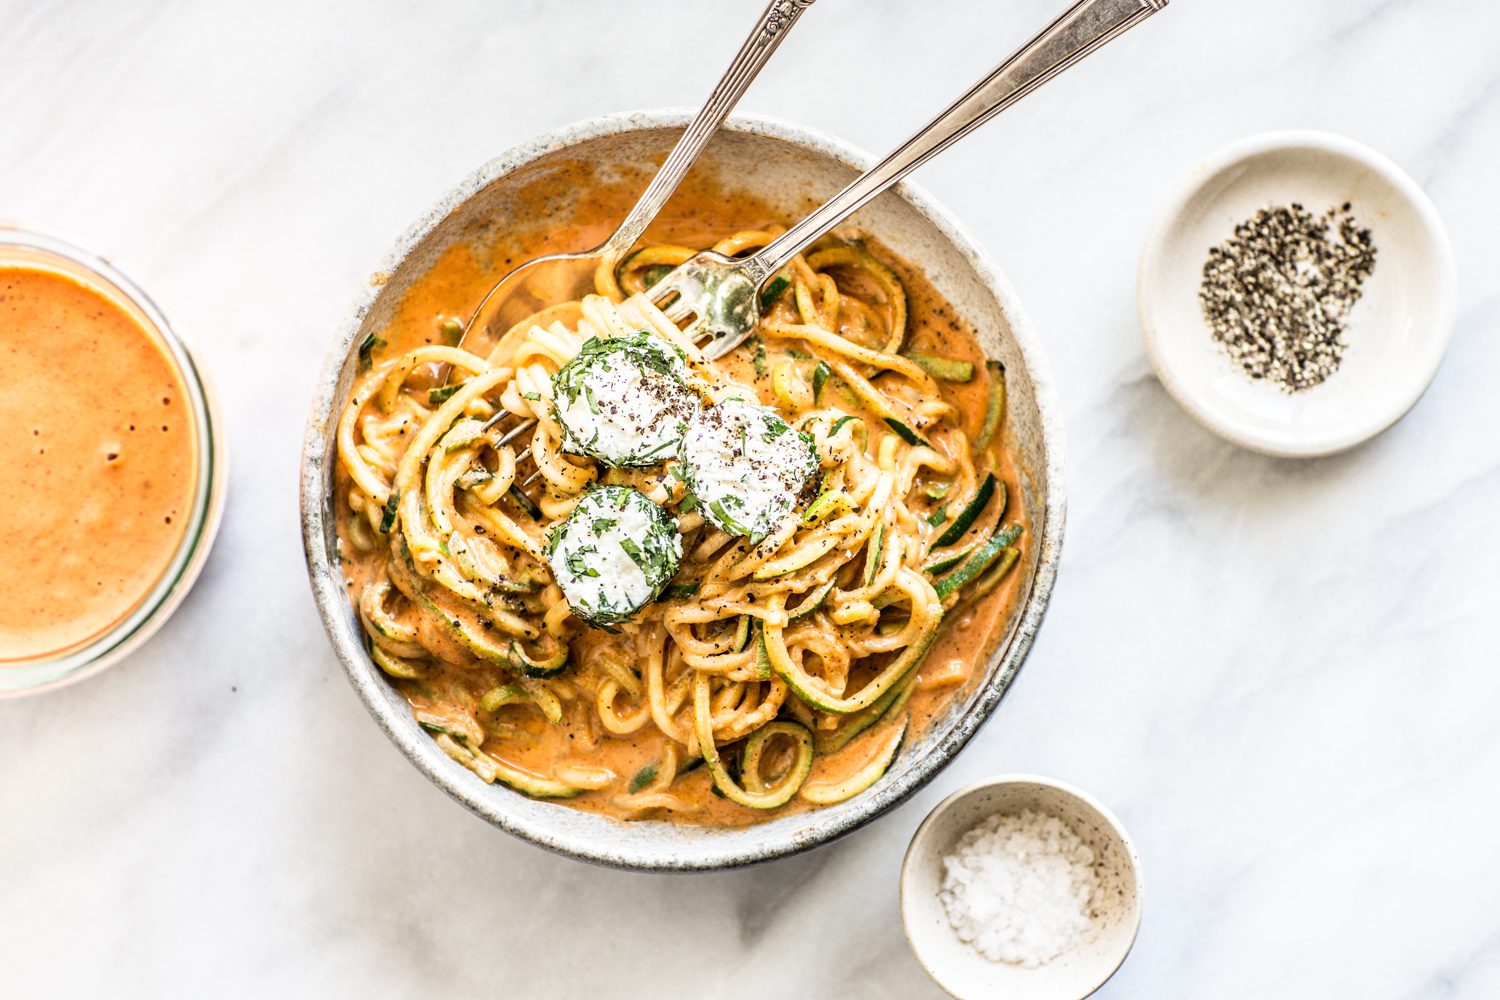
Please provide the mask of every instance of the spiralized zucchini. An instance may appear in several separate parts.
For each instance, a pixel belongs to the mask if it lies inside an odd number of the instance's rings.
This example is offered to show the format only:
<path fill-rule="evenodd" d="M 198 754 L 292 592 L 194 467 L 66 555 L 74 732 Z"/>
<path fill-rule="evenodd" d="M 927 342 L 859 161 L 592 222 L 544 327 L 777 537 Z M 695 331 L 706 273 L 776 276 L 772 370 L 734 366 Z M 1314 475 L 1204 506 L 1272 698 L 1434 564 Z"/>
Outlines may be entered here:
<path fill-rule="evenodd" d="M 509 333 L 489 357 L 375 334 L 338 428 L 341 513 L 352 593 L 376 663 L 407 697 L 444 752 L 484 780 L 622 815 L 732 822 L 725 814 L 835 805 L 878 783 L 907 742 L 922 663 L 962 606 L 1001 587 L 1026 545 L 1019 501 L 999 474 L 1004 404 L 1003 370 L 938 351 L 907 352 L 913 324 L 900 276 L 860 242 L 826 239 L 766 284 L 758 336 L 712 364 L 640 293 L 694 250 L 650 245 L 596 278 L 596 294 L 550 308 Z M 694 450 L 693 421 L 717 422 L 742 437 L 713 453 Z M 614 410 L 626 423 L 592 420 L 616 401 L 598 395 L 639 384 L 663 395 Z M 747 230 L 712 248 L 730 256 L 764 245 L 775 233 Z M 973 390 L 966 414 L 947 395 Z M 629 420 L 647 424 L 615 440 Z"/>

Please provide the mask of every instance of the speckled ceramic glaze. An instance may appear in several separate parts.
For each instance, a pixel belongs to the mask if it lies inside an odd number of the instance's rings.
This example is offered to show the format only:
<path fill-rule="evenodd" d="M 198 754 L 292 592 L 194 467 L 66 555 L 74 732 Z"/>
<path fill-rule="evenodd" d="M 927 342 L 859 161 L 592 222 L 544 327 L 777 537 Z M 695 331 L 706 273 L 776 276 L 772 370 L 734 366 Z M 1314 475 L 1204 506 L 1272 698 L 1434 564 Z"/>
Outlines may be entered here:
<path fill-rule="evenodd" d="M 460 241 L 482 241 L 486 230 L 504 224 L 525 189 L 562 161 L 584 159 L 607 165 L 648 169 L 668 152 L 691 115 L 682 111 L 651 111 L 604 116 L 539 137 L 489 162 L 461 181 L 399 240 L 360 295 L 339 334 L 319 379 L 304 447 L 301 477 L 301 516 L 309 575 L 321 616 L 352 684 L 383 730 L 411 761 L 450 795 L 498 827 L 549 849 L 592 862 L 639 870 L 712 870 L 750 864 L 792 854 L 836 839 L 887 812 L 929 781 L 959 752 L 997 707 L 1032 645 L 1048 602 L 1058 561 L 1064 518 L 1062 443 L 1048 371 L 1028 321 L 1008 283 L 943 208 L 908 183 L 874 201 L 851 219 L 921 270 L 975 328 L 989 354 L 1006 364 L 1010 408 L 1007 435 L 1016 456 L 1033 531 L 1021 593 L 1002 642 L 965 691 L 898 759 L 884 780 L 846 803 L 737 830 L 713 829 L 653 821 L 623 822 L 532 799 L 499 785 L 489 785 L 446 757 L 416 724 L 407 704 L 374 667 L 339 573 L 331 492 L 336 422 L 357 368 L 357 346 L 369 331 L 382 328 L 405 290 L 422 278 L 444 249 Z M 694 170 L 712 172 L 729 190 L 746 190 L 795 217 L 810 197 L 820 201 L 840 189 L 871 161 L 866 155 L 832 138 L 780 120 L 733 118 L 714 139 Z M 559 192 L 563 212 L 574 193 Z"/>
<path fill-rule="evenodd" d="M 939 804 L 916 831 L 900 872 L 903 926 L 915 956 L 934 981 L 959 1000 L 1003 997 L 1012 1000 L 1079 1000 L 1096 992 L 1122 964 L 1133 945 L 1141 922 L 1143 885 L 1138 856 L 1123 826 L 1104 806 L 1080 790 L 1051 779 L 1029 775 L 1003 775 L 961 789 Z M 1035 969 L 989 961 L 956 937 L 939 896 L 944 874 L 942 860 L 966 832 L 992 816 L 1017 814 L 1029 810 L 1062 819 L 1094 853 L 1099 892 L 1092 936 L 1085 942 Z"/>

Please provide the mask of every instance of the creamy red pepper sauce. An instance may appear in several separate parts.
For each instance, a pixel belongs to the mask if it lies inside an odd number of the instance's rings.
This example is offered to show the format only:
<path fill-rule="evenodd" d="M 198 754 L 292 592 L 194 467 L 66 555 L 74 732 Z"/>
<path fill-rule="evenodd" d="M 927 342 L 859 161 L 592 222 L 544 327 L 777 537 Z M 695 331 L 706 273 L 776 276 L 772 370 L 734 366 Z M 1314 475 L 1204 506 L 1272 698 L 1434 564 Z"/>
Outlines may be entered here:
<path fill-rule="evenodd" d="M 161 579 L 184 536 L 196 483 L 195 432 L 183 379 L 158 337 L 103 292 L 58 272 L 30 266 L 0 266 L 0 547 L 0 663 L 63 653 L 97 639 L 137 608 Z"/>

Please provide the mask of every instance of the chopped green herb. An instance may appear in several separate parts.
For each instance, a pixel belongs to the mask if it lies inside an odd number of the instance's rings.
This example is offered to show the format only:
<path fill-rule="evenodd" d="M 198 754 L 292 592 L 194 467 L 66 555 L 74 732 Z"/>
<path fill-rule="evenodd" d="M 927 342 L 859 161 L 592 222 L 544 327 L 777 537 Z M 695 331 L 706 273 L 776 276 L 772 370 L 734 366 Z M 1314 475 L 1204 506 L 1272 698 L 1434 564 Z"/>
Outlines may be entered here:
<path fill-rule="evenodd" d="M 732 496 L 721 499 L 717 499 L 709 504 L 709 510 L 716 515 L 721 525 L 729 529 L 736 534 L 748 534 L 748 530 L 739 524 L 727 511 L 724 501 L 738 499 Z"/>
<path fill-rule="evenodd" d="M 628 785 L 630 793 L 638 793 L 655 779 L 658 773 L 659 766 L 658 762 L 652 762 L 640 769 L 632 778 Z"/>
<path fill-rule="evenodd" d="M 823 390 L 832 372 L 826 362 L 819 361 L 813 372 L 812 386 L 815 403 L 819 401 Z"/>
<path fill-rule="evenodd" d="M 386 346 L 388 342 L 371 332 L 362 342 L 358 350 L 359 366 L 360 371 L 368 371 L 372 367 L 374 352 Z"/>
<path fill-rule="evenodd" d="M 393 490 L 384 506 L 379 528 L 379 532 L 388 534 L 393 528 L 396 518 L 400 496 L 398 492 Z"/>
<path fill-rule="evenodd" d="M 439 405 L 453 396 L 463 386 L 460 384 L 451 384 L 445 386 L 429 389 L 428 394 L 428 400 L 430 405 Z"/>
<path fill-rule="evenodd" d="M 752 358 L 752 365 L 757 375 L 765 375 L 767 370 L 767 356 L 764 344 L 759 338 L 754 338 L 753 342 L 754 346 L 754 352 Z"/>

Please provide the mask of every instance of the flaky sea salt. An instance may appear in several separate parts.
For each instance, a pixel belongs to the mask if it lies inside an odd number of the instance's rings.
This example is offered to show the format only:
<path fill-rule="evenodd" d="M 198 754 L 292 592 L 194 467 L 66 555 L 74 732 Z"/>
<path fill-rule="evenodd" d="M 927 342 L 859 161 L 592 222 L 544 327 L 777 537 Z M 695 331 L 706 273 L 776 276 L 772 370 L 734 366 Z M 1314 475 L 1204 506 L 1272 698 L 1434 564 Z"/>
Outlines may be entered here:
<path fill-rule="evenodd" d="M 956 935 L 989 960 L 1036 968 L 1090 938 L 1094 928 L 1091 917 L 1098 903 L 1099 886 L 1094 853 L 1065 822 L 1055 817 L 1028 810 L 1018 814 L 994 816 L 966 832 L 943 860 L 944 876 L 940 897 Z"/>

